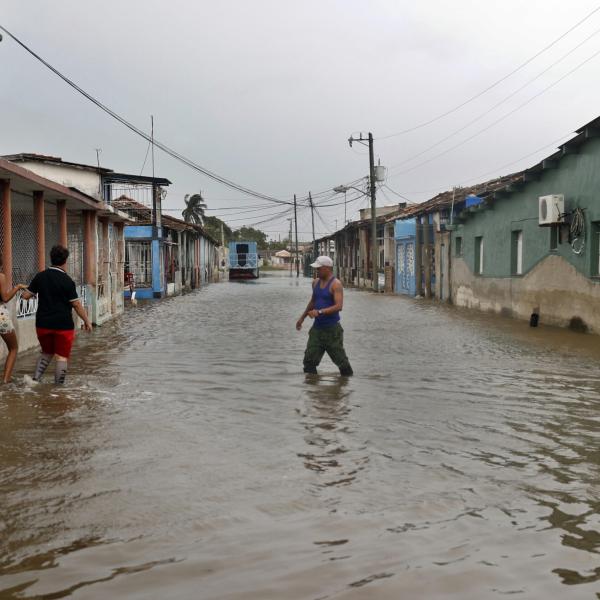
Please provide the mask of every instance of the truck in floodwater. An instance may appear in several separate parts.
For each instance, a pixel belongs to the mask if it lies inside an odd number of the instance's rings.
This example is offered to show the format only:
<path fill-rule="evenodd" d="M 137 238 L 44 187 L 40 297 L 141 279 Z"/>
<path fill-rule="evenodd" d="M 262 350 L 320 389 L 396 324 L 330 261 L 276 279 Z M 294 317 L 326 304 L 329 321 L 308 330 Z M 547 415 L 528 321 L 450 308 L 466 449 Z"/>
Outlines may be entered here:
<path fill-rule="evenodd" d="M 229 243 L 229 280 L 246 279 L 257 279 L 259 276 L 259 259 L 257 247 L 257 243 L 250 241 L 233 241 Z"/>

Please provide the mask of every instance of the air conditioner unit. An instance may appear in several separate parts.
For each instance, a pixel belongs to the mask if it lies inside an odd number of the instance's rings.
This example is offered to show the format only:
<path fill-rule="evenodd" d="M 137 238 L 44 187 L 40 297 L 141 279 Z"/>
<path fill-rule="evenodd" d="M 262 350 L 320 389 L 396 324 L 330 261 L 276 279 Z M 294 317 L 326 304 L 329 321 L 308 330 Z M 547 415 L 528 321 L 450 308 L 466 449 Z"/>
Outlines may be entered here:
<path fill-rule="evenodd" d="M 539 197 L 539 226 L 547 226 L 563 222 L 563 218 L 565 210 L 564 205 L 564 195 L 560 194 L 553 194 Z"/>

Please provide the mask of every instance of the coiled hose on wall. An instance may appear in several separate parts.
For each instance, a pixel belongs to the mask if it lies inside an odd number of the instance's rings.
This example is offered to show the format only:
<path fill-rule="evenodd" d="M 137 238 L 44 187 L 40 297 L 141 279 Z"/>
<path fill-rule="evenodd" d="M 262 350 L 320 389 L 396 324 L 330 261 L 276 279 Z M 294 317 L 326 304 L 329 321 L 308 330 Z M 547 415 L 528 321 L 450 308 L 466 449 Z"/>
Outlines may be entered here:
<path fill-rule="evenodd" d="M 574 209 L 571 216 L 570 231 L 570 242 L 572 250 L 575 254 L 579 255 L 582 253 L 585 246 L 585 221 L 583 209 L 578 207 Z"/>

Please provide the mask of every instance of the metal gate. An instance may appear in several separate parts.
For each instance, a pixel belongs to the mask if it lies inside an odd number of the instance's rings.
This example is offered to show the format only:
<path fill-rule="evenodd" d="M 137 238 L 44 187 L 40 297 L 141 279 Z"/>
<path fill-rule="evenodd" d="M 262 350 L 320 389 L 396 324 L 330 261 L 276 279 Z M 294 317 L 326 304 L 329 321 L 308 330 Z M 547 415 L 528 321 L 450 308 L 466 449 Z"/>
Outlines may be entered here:
<path fill-rule="evenodd" d="M 396 248 L 397 281 L 396 286 L 399 293 L 414 295 L 416 286 L 415 275 L 415 243 L 413 239 L 398 241 Z"/>

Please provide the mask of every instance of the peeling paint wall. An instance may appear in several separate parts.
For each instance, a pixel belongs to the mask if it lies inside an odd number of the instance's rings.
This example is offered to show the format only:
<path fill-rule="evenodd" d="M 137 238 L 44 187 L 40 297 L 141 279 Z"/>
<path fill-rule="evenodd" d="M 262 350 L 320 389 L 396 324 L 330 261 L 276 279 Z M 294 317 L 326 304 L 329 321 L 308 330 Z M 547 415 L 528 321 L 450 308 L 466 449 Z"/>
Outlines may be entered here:
<path fill-rule="evenodd" d="M 524 277 L 516 278 L 483 278 L 474 276 L 463 259 L 453 258 L 453 302 L 459 306 L 497 313 L 522 319 L 529 319 L 533 312 L 540 314 L 540 323 L 568 327 L 581 321 L 590 332 L 600 333 L 600 281 L 589 279 L 579 272 L 561 256 L 551 255 L 542 261 Z"/>

